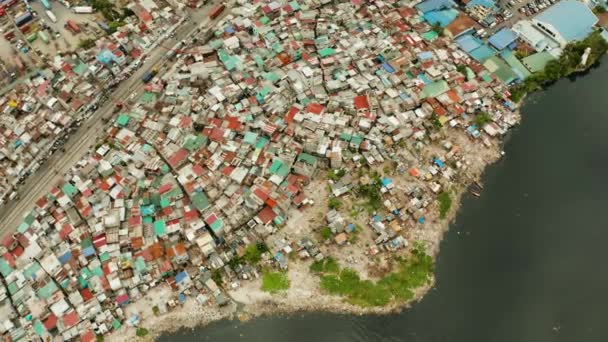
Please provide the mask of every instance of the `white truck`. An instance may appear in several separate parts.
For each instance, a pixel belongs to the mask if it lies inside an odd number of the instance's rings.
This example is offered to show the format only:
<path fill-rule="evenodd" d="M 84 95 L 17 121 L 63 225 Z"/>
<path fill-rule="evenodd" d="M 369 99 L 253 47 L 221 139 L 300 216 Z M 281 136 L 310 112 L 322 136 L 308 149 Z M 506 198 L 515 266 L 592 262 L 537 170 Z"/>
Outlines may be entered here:
<path fill-rule="evenodd" d="M 53 12 L 49 10 L 46 10 L 45 12 L 48 18 L 54 23 L 58 22 L 57 21 L 57 19 Z"/>
<path fill-rule="evenodd" d="M 88 14 L 93 13 L 93 8 L 90 6 L 76 6 L 72 8 L 72 9 L 74 13 L 83 14 Z"/>

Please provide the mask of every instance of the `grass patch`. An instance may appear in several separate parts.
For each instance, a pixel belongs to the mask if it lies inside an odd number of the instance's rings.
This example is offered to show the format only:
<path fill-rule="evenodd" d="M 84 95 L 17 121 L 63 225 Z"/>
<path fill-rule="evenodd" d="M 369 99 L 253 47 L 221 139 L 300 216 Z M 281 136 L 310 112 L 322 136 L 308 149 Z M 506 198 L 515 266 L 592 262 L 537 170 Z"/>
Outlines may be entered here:
<path fill-rule="evenodd" d="M 329 227 L 325 227 L 320 230 L 321 239 L 326 240 L 332 237 L 334 235 Z"/>
<path fill-rule="evenodd" d="M 320 261 L 316 261 L 312 263 L 310 267 L 310 271 L 314 273 L 321 273 L 336 274 L 340 272 L 340 267 L 337 261 L 330 257 L 328 257 Z"/>
<path fill-rule="evenodd" d="M 311 271 L 320 275 L 320 284 L 322 289 L 328 293 L 345 297 L 347 302 L 364 307 L 384 306 L 394 301 L 405 301 L 413 298 L 413 290 L 428 283 L 434 268 L 432 258 L 425 253 L 423 249 L 418 246 L 413 250 L 411 258 L 398 261 L 398 270 L 387 275 L 375 283 L 368 280 L 361 280 L 357 272 L 349 268 L 341 269 L 336 261 L 330 258 L 322 261 L 313 263 L 310 268 Z"/>
<path fill-rule="evenodd" d="M 262 290 L 266 292 L 272 293 L 276 293 L 281 291 L 286 290 L 290 287 L 290 283 L 288 278 L 286 274 L 282 272 L 278 272 L 264 271 L 262 278 Z"/>
<path fill-rule="evenodd" d="M 138 327 L 136 331 L 136 335 L 139 337 L 144 337 L 148 335 L 149 333 L 149 332 L 146 328 L 142 327 Z"/>
<path fill-rule="evenodd" d="M 441 192 L 438 196 L 437 199 L 439 203 L 440 218 L 445 218 L 452 205 L 452 201 L 451 197 L 449 193 L 444 191 L 445 192 Z"/>

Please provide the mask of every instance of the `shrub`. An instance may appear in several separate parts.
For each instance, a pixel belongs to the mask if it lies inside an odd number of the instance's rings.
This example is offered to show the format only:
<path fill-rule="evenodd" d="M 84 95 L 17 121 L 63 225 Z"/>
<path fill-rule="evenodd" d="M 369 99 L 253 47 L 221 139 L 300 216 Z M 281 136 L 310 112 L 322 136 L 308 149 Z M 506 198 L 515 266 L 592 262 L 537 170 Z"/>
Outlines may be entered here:
<path fill-rule="evenodd" d="M 138 327 L 136 331 L 136 335 L 139 337 L 143 337 L 148 335 L 149 333 L 149 332 L 146 328 L 142 327 Z"/>

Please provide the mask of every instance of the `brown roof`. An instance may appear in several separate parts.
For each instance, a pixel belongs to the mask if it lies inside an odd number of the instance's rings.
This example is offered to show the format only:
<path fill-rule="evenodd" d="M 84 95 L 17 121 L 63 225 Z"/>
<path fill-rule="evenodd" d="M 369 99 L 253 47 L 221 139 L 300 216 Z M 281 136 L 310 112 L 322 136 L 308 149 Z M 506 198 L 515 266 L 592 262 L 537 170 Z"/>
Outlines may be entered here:
<path fill-rule="evenodd" d="M 471 28 L 477 29 L 480 26 L 473 19 L 466 15 L 461 13 L 460 15 L 445 28 L 453 37 L 457 36 Z"/>

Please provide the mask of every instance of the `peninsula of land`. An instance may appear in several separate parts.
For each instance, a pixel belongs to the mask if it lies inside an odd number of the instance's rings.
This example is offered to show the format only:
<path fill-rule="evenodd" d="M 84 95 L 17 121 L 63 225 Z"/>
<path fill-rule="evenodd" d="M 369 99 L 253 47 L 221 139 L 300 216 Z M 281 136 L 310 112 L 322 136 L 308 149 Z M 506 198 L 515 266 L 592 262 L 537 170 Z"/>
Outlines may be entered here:
<path fill-rule="evenodd" d="M 236 316 L 245 319 L 259 314 L 311 310 L 357 313 L 388 313 L 419 299 L 433 286 L 433 266 L 441 241 L 464 193 L 479 197 L 484 190 L 479 180 L 485 168 L 500 158 L 503 138 L 520 119 L 517 102 L 526 94 L 561 78 L 591 67 L 608 47 L 597 16 L 584 3 L 568 0 L 550 4 L 533 19 L 527 20 L 525 12 L 488 24 L 484 1 L 461 7 L 449 0 L 401 1 L 310 1 L 220 3 L 209 10 L 209 19 L 197 25 L 143 76 L 136 91 L 114 103 L 109 115 L 94 122 L 106 130 L 76 163 L 70 164 L 30 207 L 17 227 L 3 226 L 9 232 L 0 245 L 0 333 L 14 341 L 53 338 L 68 340 L 129 340 Z M 576 26 L 561 24 L 567 14 L 581 17 Z M 32 84 L 51 82 L 40 73 Z"/>

